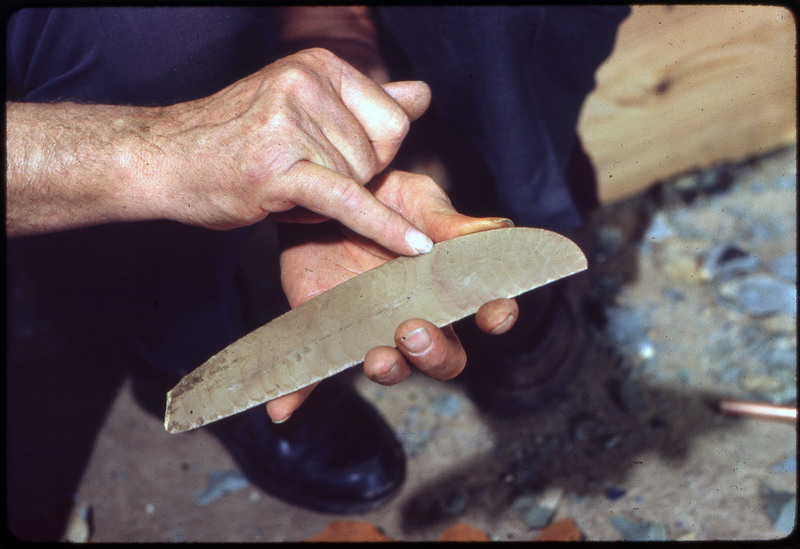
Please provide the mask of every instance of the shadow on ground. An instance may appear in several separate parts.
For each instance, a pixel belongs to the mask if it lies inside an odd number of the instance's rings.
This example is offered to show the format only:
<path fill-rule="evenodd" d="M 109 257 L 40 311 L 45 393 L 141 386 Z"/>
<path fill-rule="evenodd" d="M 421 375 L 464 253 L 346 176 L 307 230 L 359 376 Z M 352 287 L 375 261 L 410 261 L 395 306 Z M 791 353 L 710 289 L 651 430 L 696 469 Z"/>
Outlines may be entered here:
<path fill-rule="evenodd" d="M 588 352 L 579 377 L 556 407 L 522 418 L 508 419 L 484 418 L 493 433 L 494 450 L 491 454 L 460 465 L 458 469 L 421 488 L 403 507 L 403 529 L 408 533 L 433 535 L 460 516 L 485 513 L 487 518 L 494 519 L 507 515 L 512 504 L 520 495 L 537 493 L 551 487 L 559 487 L 576 496 L 586 496 L 605 493 L 609 485 L 624 485 L 626 477 L 639 465 L 642 454 L 657 454 L 662 461 L 679 463 L 686 455 L 693 440 L 715 430 L 737 429 L 735 421 L 722 419 L 713 407 L 720 395 L 655 387 L 643 387 L 631 379 L 618 356 L 596 340 Z"/>
<path fill-rule="evenodd" d="M 693 441 L 713 431 L 737 430 L 737 421 L 721 417 L 714 406 L 725 395 L 673 387 L 647 386 L 637 379 L 630 361 L 637 358 L 620 355 L 605 330 L 605 308 L 612 304 L 621 288 L 637 280 L 637 257 L 643 236 L 655 213 L 666 207 L 688 205 L 700 196 L 724 192 L 730 187 L 735 171 L 765 159 L 754 159 L 735 164 L 724 164 L 695 175 L 694 184 L 677 189 L 669 183 L 658 184 L 646 193 L 601 208 L 596 217 L 597 225 L 616 227 L 623 240 L 609 249 L 600 241 L 594 255 L 591 294 L 584 302 L 584 317 L 588 322 L 589 344 L 577 377 L 557 404 L 522 418 L 483 417 L 494 436 L 493 453 L 463 464 L 445 476 L 424 486 L 404 504 L 402 512 L 403 530 L 408 534 L 432 536 L 459 517 L 484 514 L 489 522 L 507 515 L 514 501 L 521 495 L 539 493 L 551 486 L 561 488 L 576 497 L 605 494 L 610 485 L 624 485 L 626 479 L 640 463 L 642 454 L 657 455 L 660 460 L 677 465 L 686 458 Z"/>
<path fill-rule="evenodd" d="M 690 201 L 695 195 L 723 190 L 730 179 L 725 166 L 713 169 L 704 186 L 677 193 L 664 184 L 643 195 L 601 209 L 600 218 L 615 223 L 624 239 L 612 253 L 600 247 L 593 295 L 586 305 L 585 315 L 590 321 L 590 344 L 578 377 L 559 404 L 524 418 L 498 420 L 486 417 L 494 438 L 494 453 L 467 463 L 419 489 L 402 507 L 403 530 L 416 533 L 441 532 L 440 524 L 469 513 L 484 513 L 491 517 L 503 516 L 517 496 L 555 485 L 579 496 L 605 493 L 609 483 L 621 484 L 640 465 L 637 461 L 643 453 L 654 454 L 666 462 L 681 463 L 695 439 L 709 432 L 738 429 L 737 422 L 721 418 L 712 407 L 717 394 L 644 385 L 634 377 L 628 359 L 618 355 L 603 331 L 604 310 L 622 286 L 636 279 L 637 246 L 654 213 L 672 201 Z M 54 540 L 61 536 L 86 464 L 107 412 L 125 378 L 131 359 L 119 350 L 114 339 L 100 335 L 88 346 L 74 346 L 67 331 L 61 340 L 49 336 L 31 339 L 22 347 L 8 347 L 7 392 L 7 520 L 12 533 L 25 540 Z M 60 294 L 56 285 L 40 298 L 54 301 Z M 98 327 L 72 326 L 72 331 L 93 330 Z M 69 303 L 64 307 L 79 307 L 80 303 Z"/>

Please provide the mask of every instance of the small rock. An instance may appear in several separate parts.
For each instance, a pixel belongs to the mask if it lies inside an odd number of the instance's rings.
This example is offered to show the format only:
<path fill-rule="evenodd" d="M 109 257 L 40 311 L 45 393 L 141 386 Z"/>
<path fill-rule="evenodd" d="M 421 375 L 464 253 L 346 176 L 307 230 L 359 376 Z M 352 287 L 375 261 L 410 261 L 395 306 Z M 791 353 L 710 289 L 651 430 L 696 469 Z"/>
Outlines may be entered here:
<path fill-rule="evenodd" d="M 796 318 L 786 315 L 775 315 L 777 316 L 772 316 L 762 319 L 762 325 L 765 331 L 771 334 L 787 334 L 796 332 L 797 325 Z"/>
<path fill-rule="evenodd" d="M 603 226 L 598 229 L 597 236 L 597 242 L 598 254 L 602 260 L 606 259 L 617 253 L 622 246 L 624 239 L 622 231 L 619 228 L 611 226 Z"/>
<path fill-rule="evenodd" d="M 603 446 L 606 450 L 610 450 L 616 448 L 621 443 L 623 439 L 621 435 L 613 435 L 607 439 L 603 442 Z"/>
<path fill-rule="evenodd" d="M 734 274 L 749 273 L 756 269 L 759 263 L 758 257 L 745 251 L 734 245 L 717 245 L 706 253 L 700 271 L 701 279 L 708 281 L 728 277 Z"/>
<path fill-rule="evenodd" d="M 785 459 L 779 463 L 775 464 L 771 469 L 773 473 L 792 472 L 792 473 L 796 472 L 796 457 L 792 457 L 790 456 Z"/>
<path fill-rule="evenodd" d="M 612 524 L 622 537 L 623 541 L 666 541 L 668 538 L 668 527 L 665 525 L 648 521 L 636 521 L 627 519 L 621 516 L 613 516 L 611 519 Z"/>
<path fill-rule="evenodd" d="M 652 346 L 647 334 L 646 322 L 643 311 L 629 307 L 625 306 L 621 307 L 611 307 L 606 310 L 607 326 L 608 332 L 621 348 L 621 350 L 641 355 L 643 350 L 647 355 L 647 349 Z"/>
<path fill-rule="evenodd" d="M 740 380 L 740 386 L 745 390 L 751 393 L 763 395 L 782 389 L 781 381 L 771 376 L 746 373 L 744 373 Z"/>
<path fill-rule="evenodd" d="M 431 410 L 438 415 L 447 418 L 451 418 L 455 416 L 459 413 L 461 406 L 460 398 L 456 395 L 452 394 L 442 394 L 432 403 Z"/>
<path fill-rule="evenodd" d="M 770 264 L 770 271 L 778 277 L 793 283 L 796 283 L 797 279 L 797 252 L 790 252 L 774 259 Z"/>
<path fill-rule="evenodd" d="M 764 359 L 767 365 L 773 370 L 788 370 L 795 371 L 797 366 L 797 350 L 793 346 L 785 345 L 780 345 L 783 338 L 775 338 L 776 342 L 773 344 L 771 349 L 765 350 L 764 355 Z"/>
<path fill-rule="evenodd" d="M 547 525 L 552 518 L 560 502 L 563 492 L 561 488 L 552 488 L 547 490 L 542 494 L 537 496 L 529 495 L 525 495 L 516 499 L 512 505 L 512 509 L 527 526 L 534 528 L 541 528 Z"/>
<path fill-rule="evenodd" d="M 777 184 L 778 188 L 783 189 L 796 189 L 797 183 L 797 178 L 796 174 L 790 176 L 782 177 L 778 179 Z"/>
<path fill-rule="evenodd" d="M 788 535 L 795 529 L 796 509 L 796 496 L 794 496 L 781 506 L 779 514 L 773 525 L 777 530 L 786 535 Z"/>
<path fill-rule="evenodd" d="M 490 541 L 490 539 L 485 532 L 469 525 L 459 522 L 446 529 L 436 541 L 443 542 Z"/>
<path fill-rule="evenodd" d="M 566 518 L 555 521 L 544 528 L 535 539 L 535 541 L 555 541 L 572 542 L 583 540 L 583 535 L 575 523 L 570 519 Z"/>
<path fill-rule="evenodd" d="M 674 235 L 674 231 L 668 221 L 665 212 L 659 210 L 653 217 L 650 224 L 643 237 L 644 240 L 651 242 L 660 242 Z"/>
<path fill-rule="evenodd" d="M 735 303 L 745 312 L 754 316 L 766 316 L 774 314 L 780 314 L 796 316 L 797 308 L 797 291 L 795 285 L 779 281 L 769 276 L 761 274 L 755 274 L 740 280 L 736 280 L 723 284 L 719 288 L 719 292 L 722 297 Z"/>
<path fill-rule="evenodd" d="M 665 274 L 672 280 L 678 282 L 697 282 L 703 280 L 702 274 L 699 268 L 698 262 L 694 257 L 687 255 L 674 255 L 667 258 L 662 268 Z"/>
<path fill-rule="evenodd" d="M 759 488 L 759 495 L 762 501 L 764 511 L 773 526 L 779 531 L 788 535 L 794 528 L 796 509 L 796 496 L 794 493 L 776 490 L 773 489 L 768 485 L 763 482 Z"/>
<path fill-rule="evenodd" d="M 305 541 L 312 542 L 384 542 L 393 541 L 372 524 L 365 522 L 344 520 L 346 521 L 335 520 L 330 522 L 324 530 Z"/>
<path fill-rule="evenodd" d="M 452 515 L 457 515 L 461 513 L 465 508 L 468 501 L 468 494 L 460 492 L 453 495 L 442 509 L 445 514 Z"/>
<path fill-rule="evenodd" d="M 196 500 L 196 505 L 201 506 L 207 505 L 227 494 L 240 490 L 248 485 L 247 479 L 238 471 L 212 471 L 209 475 L 209 481 L 206 487 Z"/>
<path fill-rule="evenodd" d="M 74 509 L 69 519 L 63 541 L 70 543 L 85 543 L 90 541 L 92 534 L 92 509 L 90 505 L 86 504 L 82 504 Z"/>
<path fill-rule="evenodd" d="M 680 290 L 676 288 L 665 288 L 662 292 L 662 296 L 667 300 L 674 303 L 680 302 L 686 300 L 686 295 Z"/>
<path fill-rule="evenodd" d="M 619 499 L 624 496 L 628 492 L 624 489 L 616 486 L 611 486 L 606 490 L 605 495 L 606 498 L 611 501 L 615 501 Z"/>

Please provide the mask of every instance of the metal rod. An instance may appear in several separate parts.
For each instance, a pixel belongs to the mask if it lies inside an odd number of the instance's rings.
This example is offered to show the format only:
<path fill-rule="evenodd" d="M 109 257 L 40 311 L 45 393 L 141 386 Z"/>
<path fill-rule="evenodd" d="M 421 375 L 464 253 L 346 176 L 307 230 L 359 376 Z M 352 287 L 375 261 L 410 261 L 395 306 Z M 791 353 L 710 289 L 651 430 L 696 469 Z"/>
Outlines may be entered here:
<path fill-rule="evenodd" d="M 797 422 L 797 407 L 775 405 L 761 402 L 747 401 L 728 399 L 723 399 L 718 404 L 720 412 L 727 414 L 738 415 L 747 417 L 776 420 L 792 422 Z"/>

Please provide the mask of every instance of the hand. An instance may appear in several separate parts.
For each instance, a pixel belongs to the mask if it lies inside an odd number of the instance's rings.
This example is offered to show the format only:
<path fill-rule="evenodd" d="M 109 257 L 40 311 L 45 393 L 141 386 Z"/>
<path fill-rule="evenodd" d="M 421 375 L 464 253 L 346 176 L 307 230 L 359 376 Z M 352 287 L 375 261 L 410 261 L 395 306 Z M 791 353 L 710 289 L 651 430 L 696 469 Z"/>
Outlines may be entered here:
<path fill-rule="evenodd" d="M 301 206 L 326 218 L 334 218 L 351 229 L 399 254 L 412 255 L 429 250 L 431 242 L 405 219 L 378 200 L 363 186 L 392 161 L 412 121 L 424 112 L 430 101 L 430 90 L 423 82 L 398 82 L 380 86 L 331 53 L 321 49 L 311 49 L 286 57 L 207 98 L 166 108 L 171 127 L 166 138 L 168 184 L 171 218 L 220 230 L 256 223 L 270 213 L 283 212 Z"/>
<path fill-rule="evenodd" d="M 348 230 L 341 230 L 336 226 L 328 224 L 311 227 L 314 237 L 302 236 L 282 251 L 280 259 L 283 288 L 291 306 L 294 307 L 360 273 L 393 259 L 396 255 Z M 461 372 L 466 362 L 466 355 L 452 327 L 438 328 L 423 319 L 409 319 L 398 326 L 395 336 L 396 347 L 377 347 L 370 350 L 364 359 L 364 372 L 371 379 L 386 386 L 401 382 L 410 374 L 412 365 L 430 377 L 440 380 L 450 379 Z M 394 170 L 380 176 L 367 186 L 382 202 L 403 216 L 437 242 L 465 234 L 512 225 L 507 219 L 469 217 L 457 213 L 440 187 L 428 177 Z M 495 334 L 503 333 L 512 327 L 519 315 L 514 299 L 501 299 L 485 304 L 476 315 L 476 322 L 482 330 Z M 274 421 L 284 421 L 299 407 L 314 387 L 310 386 L 267 403 L 267 412 Z"/>
<path fill-rule="evenodd" d="M 104 223 L 166 219 L 217 229 L 233 228 L 255 223 L 274 211 L 294 216 L 316 212 L 316 219 L 332 218 L 397 253 L 412 255 L 430 248 L 430 240 L 362 187 L 391 162 L 412 122 L 424 112 L 430 101 L 430 90 L 423 82 L 395 82 L 381 86 L 325 49 L 310 49 L 288 56 L 206 98 L 163 107 L 144 107 L 66 103 L 7 103 L 7 234 L 13 236 L 63 230 Z"/>

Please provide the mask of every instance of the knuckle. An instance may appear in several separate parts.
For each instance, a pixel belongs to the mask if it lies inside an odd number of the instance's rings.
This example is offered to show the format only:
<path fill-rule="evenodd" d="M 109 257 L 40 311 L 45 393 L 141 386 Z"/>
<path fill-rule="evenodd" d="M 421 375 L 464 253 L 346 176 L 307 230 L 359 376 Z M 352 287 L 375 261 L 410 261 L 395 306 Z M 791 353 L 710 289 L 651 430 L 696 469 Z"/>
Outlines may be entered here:
<path fill-rule="evenodd" d="M 324 62 L 330 62 L 338 57 L 330 51 L 321 47 L 311 47 L 297 52 L 295 55 L 300 58 L 312 60 L 318 60 Z"/>
<path fill-rule="evenodd" d="M 415 176 L 412 184 L 421 192 L 423 192 L 428 195 L 434 194 L 438 198 L 449 200 L 449 199 L 442 188 L 431 176 L 424 174 L 415 174 Z"/>
<path fill-rule="evenodd" d="M 411 121 L 403 109 L 397 105 L 388 116 L 384 126 L 384 130 L 389 137 L 394 141 L 400 141 L 408 134 L 411 125 Z"/>
<path fill-rule="evenodd" d="M 298 60 L 292 60 L 284 65 L 275 77 L 276 84 L 282 89 L 295 91 L 308 89 L 309 86 L 313 86 L 318 80 L 312 68 Z"/>
<path fill-rule="evenodd" d="M 363 195 L 363 188 L 356 182 L 348 179 L 343 181 L 335 186 L 333 190 L 335 194 L 337 202 L 341 205 L 344 210 L 349 211 L 359 209 L 363 209 L 361 204 Z"/>

